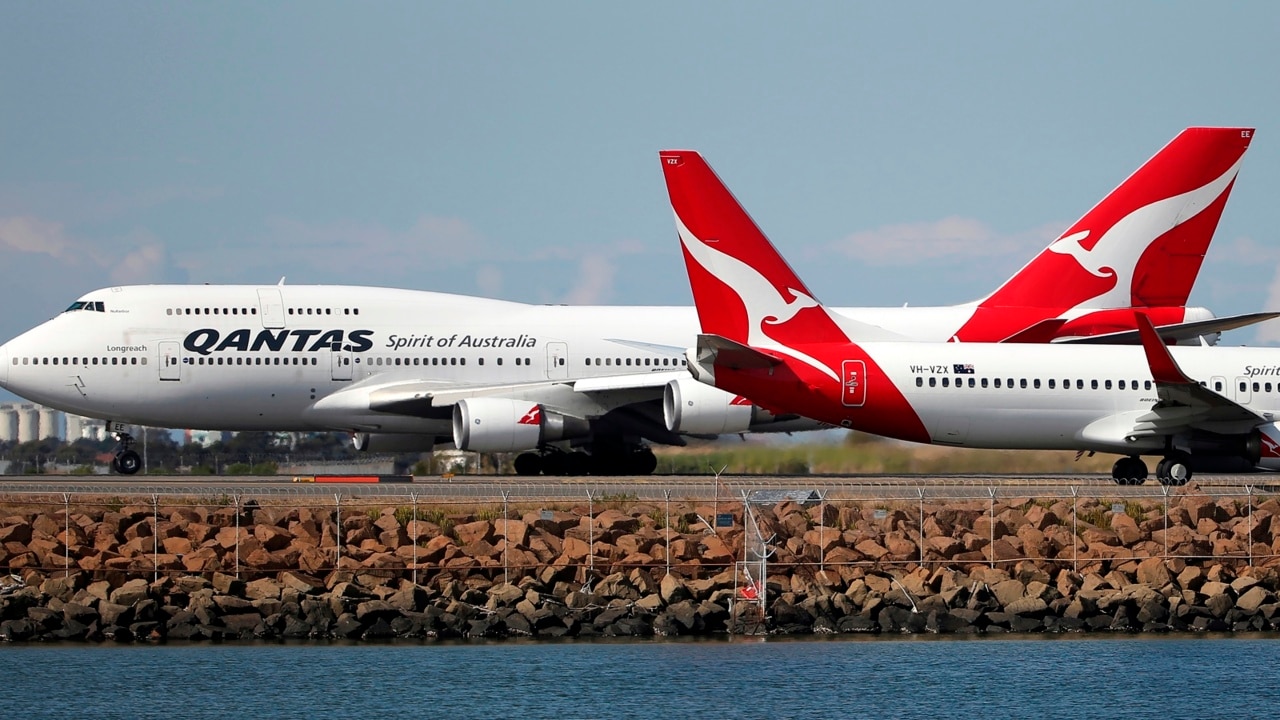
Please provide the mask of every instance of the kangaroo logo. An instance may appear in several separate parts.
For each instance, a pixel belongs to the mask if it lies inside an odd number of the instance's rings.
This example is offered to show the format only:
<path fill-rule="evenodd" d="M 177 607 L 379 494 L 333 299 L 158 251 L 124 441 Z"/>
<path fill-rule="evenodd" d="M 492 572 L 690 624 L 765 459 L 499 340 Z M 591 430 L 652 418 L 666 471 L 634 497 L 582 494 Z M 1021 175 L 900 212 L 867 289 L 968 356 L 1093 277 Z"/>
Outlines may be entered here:
<path fill-rule="evenodd" d="M 1117 221 L 1101 235 L 1089 250 L 1081 244 L 1091 235 L 1091 230 L 1085 229 L 1065 235 L 1048 246 L 1047 250 L 1056 254 L 1069 256 L 1085 271 L 1097 278 L 1114 278 L 1115 282 L 1110 289 L 1075 305 L 1074 307 L 1116 307 L 1129 305 L 1133 276 L 1139 259 L 1152 243 L 1175 227 L 1195 217 L 1221 196 L 1236 175 L 1242 162 L 1242 158 L 1223 174 L 1202 187 L 1139 207 Z M 1092 210 L 1082 221 L 1087 223 L 1093 214 Z"/>
<path fill-rule="evenodd" d="M 533 405 L 517 422 L 517 424 L 524 425 L 541 425 L 541 405 Z"/>
<path fill-rule="evenodd" d="M 839 378 L 831 369 L 816 359 L 778 342 L 765 332 L 765 326 L 782 326 L 803 310 L 820 306 L 816 300 L 804 292 L 791 288 L 786 291 L 791 297 L 787 298 L 762 274 L 752 266 L 732 256 L 714 249 L 693 234 L 676 214 L 675 219 L 682 246 L 699 264 L 738 295 L 747 313 L 746 342 L 750 346 L 771 349 L 795 358 L 817 369 L 839 383 Z"/>

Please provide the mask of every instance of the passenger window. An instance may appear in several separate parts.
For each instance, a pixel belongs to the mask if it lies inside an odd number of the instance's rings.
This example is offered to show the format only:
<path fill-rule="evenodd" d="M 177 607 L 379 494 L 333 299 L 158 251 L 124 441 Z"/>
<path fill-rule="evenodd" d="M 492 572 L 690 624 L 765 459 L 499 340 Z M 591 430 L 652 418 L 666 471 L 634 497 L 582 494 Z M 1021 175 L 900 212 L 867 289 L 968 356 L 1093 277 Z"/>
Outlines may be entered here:
<path fill-rule="evenodd" d="M 919 387 L 923 387 L 923 379 L 921 376 L 917 376 L 916 379 L 916 386 Z"/>
<path fill-rule="evenodd" d="M 993 383 L 994 387 L 994 388 L 998 389 L 1001 388 L 1001 379 L 999 378 L 995 378 Z"/>
<path fill-rule="evenodd" d="M 988 378 L 982 378 L 981 381 L 981 387 L 985 389 L 986 388 L 988 388 Z"/>
<path fill-rule="evenodd" d="M 1241 382 L 1240 384 L 1239 382 L 1239 391 L 1243 393 L 1246 389 L 1246 384 L 1245 382 Z"/>
<path fill-rule="evenodd" d="M 974 388 L 975 386 L 975 380 L 973 377 L 969 377 L 971 378 L 968 378 L 968 387 L 970 388 Z"/>
<path fill-rule="evenodd" d="M 1253 382 L 1252 387 L 1253 392 L 1258 392 L 1260 388 L 1258 382 Z"/>
<path fill-rule="evenodd" d="M 1108 390 L 1112 389 L 1112 380 L 1108 379 L 1104 381 L 1104 389 Z"/>
<path fill-rule="evenodd" d="M 1038 378 L 1033 380 L 1033 385 L 1034 389 L 1040 389 L 1041 385 L 1041 381 Z"/>
<path fill-rule="evenodd" d="M 949 387 L 949 378 L 945 376 L 943 376 L 941 381 L 942 387 Z"/>
<path fill-rule="evenodd" d="M 928 383 L 929 381 L 929 387 L 934 388 L 932 387 L 936 387 L 936 382 L 937 382 L 935 377 L 930 377 Z"/>
<path fill-rule="evenodd" d="M 1026 389 L 1027 387 L 1027 380 L 1024 378 L 1019 380 L 1019 385 L 1021 389 Z"/>

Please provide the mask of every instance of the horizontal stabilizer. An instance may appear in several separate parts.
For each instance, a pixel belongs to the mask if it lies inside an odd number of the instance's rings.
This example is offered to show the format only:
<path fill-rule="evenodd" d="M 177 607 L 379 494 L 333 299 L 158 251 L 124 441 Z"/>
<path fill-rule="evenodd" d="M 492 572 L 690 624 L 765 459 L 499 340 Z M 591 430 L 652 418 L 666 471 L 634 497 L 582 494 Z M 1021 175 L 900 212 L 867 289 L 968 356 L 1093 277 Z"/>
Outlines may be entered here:
<path fill-rule="evenodd" d="M 1165 325 L 1155 328 L 1156 333 L 1165 341 L 1179 342 L 1193 339 L 1200 336 L 1223 332 L 1263 322 L 1280 316 L 1280 312 L 1258 312 L 1224 317 L 1194 322 Z M 1141 340 L 1138 330 L 1129 330 L 1083 337 L 1059 339 L 1052 342 L 1080 344 L 1140 344 Z"/>
<path fill-rule="evenodd" d="M 718 366 L 735 370 L 766 369 L 783 364 L 779 358 L 751 347 L 717 335 L 700 334 L 697 339 L 697 353 L 699 358 L 709 358 L 712 363 Z"/>

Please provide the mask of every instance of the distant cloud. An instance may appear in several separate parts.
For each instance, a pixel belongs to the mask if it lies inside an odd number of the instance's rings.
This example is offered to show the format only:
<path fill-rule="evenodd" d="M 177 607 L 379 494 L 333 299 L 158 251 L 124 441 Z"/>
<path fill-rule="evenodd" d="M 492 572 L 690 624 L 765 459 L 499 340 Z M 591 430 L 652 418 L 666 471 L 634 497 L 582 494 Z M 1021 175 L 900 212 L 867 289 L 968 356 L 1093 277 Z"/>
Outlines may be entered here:
<path fill-rule="evenodd" d="M 14 217 L 0 217 L 0 246 L 11 251 L 46 254 L 56 258 L 65 259 L 71 256 L 72 243 L 66 235 L 62 224 L 30 216 L 18 216 Z"/>
<path fill-rule="evenodd" d="M 563 302 L 573 305 L 589 305 L 600 304 L 612 298 L 617 267 L 612 259 L 600 254 L 588 254 L 580 258 L 577 278 L 574 285 L 565 296 Z"/>
<path fill-rule="evenodd" d="M 894 224 L 854 233 L 829 245 L 828 249 L 866 264 L 882 266 L 915 264 L 922 260 L 952 257 L 972 258 L 1006 255 L 1012 253 L 1025 253 L 1027 259 L 1047 245 L 1067 226 L 1061 222 L 1014 234 L 1000 234 L 981 220 L 957 216 L 951 216 L 935 221 Z"/>
<path fill-rule="evenodd" d="M 486 264 L 479 267 L 476 272 L 476 288 L 483 296 L 496 297 L 501 295 L 504 284 L 503 274 L 500 268 L 491 264 Z"/>
<path fill-rule="evenodd" d="M 212 247 L 197 247 L 184 250 L 179 262 L 190 267 L 195 276 L 210 281 L 234 280 L 253 282 L 253 275 L 276 276 L 283 274 L 298 278 L 299 282 L 340 281 L 344 278 L 370 277 L 387 278 L 400 282 L 493 256 L 492 244 L 466 220 L 454 217 L 422 216 L 407 228 L 397 229 L 378 224 L 345 220 L 327 223 L 311 223 L 280 217 L 269 219 L 263 233 L 242 238 L 229 238 Z"/>
<path fill-rule="evenodd" d="M 110 276 L 113 283 L 118 285 L 175 282 L 184 282 L 186 278 L 184 273 L 173 266 L 166 248 L 162 243 L 152 242 L 135 248 L 123 256 L 110 270 Z"/>

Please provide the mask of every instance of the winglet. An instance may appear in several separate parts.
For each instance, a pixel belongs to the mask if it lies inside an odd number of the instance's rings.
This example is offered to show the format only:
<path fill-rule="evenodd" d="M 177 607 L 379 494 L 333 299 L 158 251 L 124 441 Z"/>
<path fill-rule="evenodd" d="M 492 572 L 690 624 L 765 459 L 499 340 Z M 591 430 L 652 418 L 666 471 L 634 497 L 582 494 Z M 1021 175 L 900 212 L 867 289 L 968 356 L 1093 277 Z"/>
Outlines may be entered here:
<path fill-rule="evenodd" d="M 1150 319 L 1146 313 L 1135 311 L 1135 321 L 1153 379 L 1159 384 L 1195 384 L 1195 381 L 1185 375 L 1156 331 Z"/>

